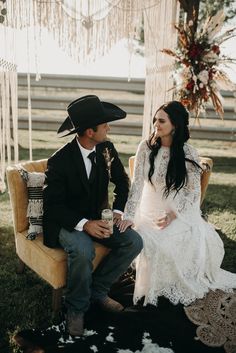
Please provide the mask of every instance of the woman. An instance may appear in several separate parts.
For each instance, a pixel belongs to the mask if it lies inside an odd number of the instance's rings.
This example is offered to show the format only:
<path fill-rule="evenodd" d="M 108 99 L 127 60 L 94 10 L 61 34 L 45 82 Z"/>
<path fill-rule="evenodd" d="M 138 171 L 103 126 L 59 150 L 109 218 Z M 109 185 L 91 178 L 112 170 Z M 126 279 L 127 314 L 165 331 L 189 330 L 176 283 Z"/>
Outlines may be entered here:
<path fill-rule="evenodd" d="M 127 227 L 135 225 L 136 229 L 142 237 L 144 242 L 144 248 L 136 261 L 136 280 L 134 294 L 134 304 L 144 296 L 144 305 L 149 304 L 157 305 L 158 296 L 165 296 L 174 304 L 181 303 L 187 306 L 196 299 L 201 298 L 211 289 L 220 289 L 228 291 L 236 287 L 236 275 L 220 269 L 224 253 L 223 243 L 213 227 L 202 219 L 200 208 L 200 180 L 202 169 L 199 164 L 199 158 L 196 150 L 190 145 L 186 143 L 189 138 L 188 121 L 188 113 L 182 104 L 177 101 L 171 101 L 158 109 L 153 120 L 154 126 L 154 131 L 147 141 L 142 141 L 138 148 L 135 160 L 134 180 L 132 184 L 123 219 L 119 224 L 120 231 L 124 231 Z"/>

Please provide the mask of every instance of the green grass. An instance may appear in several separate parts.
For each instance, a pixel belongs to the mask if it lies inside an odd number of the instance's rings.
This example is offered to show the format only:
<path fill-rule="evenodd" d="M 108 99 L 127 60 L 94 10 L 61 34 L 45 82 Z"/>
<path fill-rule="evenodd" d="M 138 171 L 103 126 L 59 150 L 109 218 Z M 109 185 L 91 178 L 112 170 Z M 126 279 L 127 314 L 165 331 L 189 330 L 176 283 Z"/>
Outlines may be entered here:
<path fill-rule="evenodd" d="M 5 353 L 16 352 L 17 350 L 13 345 L 9 343 L 15 331 L 22 329 L 39 327 L 42 328 L 52 324 L 51 311 L 51 288 L 42 280 L 38 276 L 28 269 L 21 275 L 16 275 L 17 259 L 15 252 L 14 237 L 12 223 L 11 208 L 7 191 L 0 195 L 0 314 L 0 352 Z M 235 178 L 236 168 L 236 142 L 211 141 L 205 140 L 194 140 L 190 142 L 198 148 L 200 155 L 212 157 L 214 161 L 213 171 L 205 200 L 202 207 L 203 213 L 208 215 L 208 220 L 219 229 L 219 233 L 225 245 L 225 257 L 222 266 L 225 269 L 236 272 L 236 182 Z M 58 148 L 71 139 L 71 138 L 58 139 L 55 133 L 49 132 L 33 132 L 33 159 L 47 158 Z M 120 154 L 122 161 L 128 170 L 128 160 L 129 156 L 134 154 L 140 139 L 139 137 L 123 136 L 111 136 L 111 139 L 115 144 Z M 20 131 L 19 141 L 20 145 L 20 160 L 29 160 L 28 143 L 28 135 L 27 131 Z"/>

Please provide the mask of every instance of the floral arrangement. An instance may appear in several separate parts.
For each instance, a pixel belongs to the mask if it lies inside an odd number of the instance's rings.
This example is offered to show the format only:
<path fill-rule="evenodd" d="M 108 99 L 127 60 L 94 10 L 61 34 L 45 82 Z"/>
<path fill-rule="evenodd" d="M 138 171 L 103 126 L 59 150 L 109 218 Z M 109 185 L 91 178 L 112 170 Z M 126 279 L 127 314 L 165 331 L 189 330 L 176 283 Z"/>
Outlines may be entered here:
<path fill-rule="evenodd" d="M 111 176 L 111 166 L 112 162 L 114 159 L 114 157 L 111 158 L 111 150 L 107 149 L 109 148 L 107 146 L 104 150 L 103 154 L 107 168 L 108 173 L 109 177 L 110 180 Z"/>
<path fill-rule="evenodd" d="M 176 70 L 174 74 L 174 79 L 176 84 L 174 88 L 178 98 L 186 107 L 190 111 L 198 118 L 201 111 L 205 111 L 207 102 L 211 99 L 214 109 L 222 119 L 224 113 L 220 89 L 234 89 L 235 87 L 227 75 L 222 68 L 222 64 L 234 63 L 236 59 L 231 59 L 221 54 L 220 45 L 230 38 L 236 35 L 235 28 L 228 30 L 223 33 L 220 32 L 224 22 L 224 12 L 221 11 L 214 16 L 208 18 L 203 26 L 199 30 L 194 33 L 193 28 L 193 21 L 182 27 L 175 26 L 178 32 L 179 45 L 176 50 L 164 49 L 161 51 L 175 58 L 176 62 Z"/>

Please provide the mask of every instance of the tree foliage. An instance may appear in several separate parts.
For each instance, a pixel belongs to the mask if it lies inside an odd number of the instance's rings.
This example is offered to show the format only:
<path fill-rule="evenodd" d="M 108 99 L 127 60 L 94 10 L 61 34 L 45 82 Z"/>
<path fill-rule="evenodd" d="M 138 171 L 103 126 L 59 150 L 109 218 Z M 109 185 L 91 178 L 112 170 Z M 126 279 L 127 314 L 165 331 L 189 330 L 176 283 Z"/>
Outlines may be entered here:
<path fill-rule="evenodd" d="M 236 0 L 179 0 L 181 8 L 180 15 L 180 22 L 182 22 L 184 18 L 184 12 L 188 14 L 188 20 L 193 18 L 194 7 L 196 12 L 195 16 L 199 19 L 195 22 L 197 27 L 197 23 L 205 22 L 205 21 L 209 16 L 213 16 L 220 10 L 224 9 L 225 15 L 225 23 L 230 22 L 236 15 Z M 142 25 L 140 29 L 140 41 L 139 39 L 140 44 L 144 43 L 144 25 L 142 20 Z"/>
<path fill-rule="evenodd" d="M 236 4 L 235 0 L 202 0 L 200 1 L 199 14 L 199 22 L 201 22 L 205 20 L 208 16 L 213 16 L 220 10 L 224 9 L 225 15 L 225 22 L 227 22 L 234 18 L 236 15 Z"/>

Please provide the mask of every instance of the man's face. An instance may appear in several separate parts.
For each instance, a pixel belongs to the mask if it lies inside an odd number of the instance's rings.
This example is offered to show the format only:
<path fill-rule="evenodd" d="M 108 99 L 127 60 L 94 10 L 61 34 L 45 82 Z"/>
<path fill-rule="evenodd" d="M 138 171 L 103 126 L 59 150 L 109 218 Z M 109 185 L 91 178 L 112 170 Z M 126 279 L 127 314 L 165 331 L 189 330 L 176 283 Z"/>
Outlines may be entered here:
<path fill-rule="evenodd" d="M 97 127 L 97 131 L 93 131 L 93 133 L 92 140 L 97 144 L 103 142 L 107 140 L 107 132 L 110 131 L 110 128 L 108 124 L 106 123 L 102 123 L 104 124 L 99 124 Z"/>

